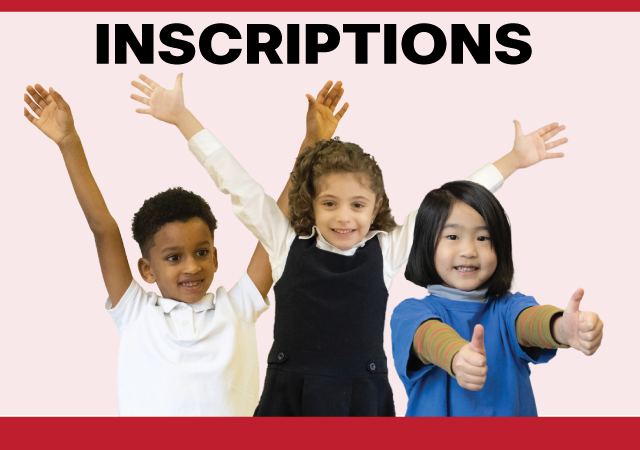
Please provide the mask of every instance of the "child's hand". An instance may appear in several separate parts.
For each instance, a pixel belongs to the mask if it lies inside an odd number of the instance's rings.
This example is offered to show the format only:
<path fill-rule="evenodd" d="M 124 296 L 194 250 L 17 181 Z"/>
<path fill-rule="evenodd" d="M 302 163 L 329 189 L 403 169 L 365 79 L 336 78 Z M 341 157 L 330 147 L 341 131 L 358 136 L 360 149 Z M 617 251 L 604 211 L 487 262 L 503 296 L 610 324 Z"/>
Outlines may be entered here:
<path fill-rule="evenodd" d="M 52 88 L 50 88 L 51 94 L 40 85 L 36 83 L 35 88 L 29 85 L 26 89 L 31 96 L 25 94 L 23 98 L 37 117 L 32 116 L 25 107 L 23 115 L 48 137 L 53 140 L 56 144 L 61 145 L 64 141 L 77 136 L 72 115 L 69 106 L 60 95 Z"/>
<path fill-rule="evenodd" d="M 173 90 L 167 90 L 146 76 L 142 74 L 138 77 L 148 85 L 147 86 L 137 81 L 132 81 L 131 84 L 143 93 L 147 95 L 147 97 L 131 94 L 131 98 L 150 107 L 146 109 L 142 108 L 135 109 L 137 113 L 151 115 L 159 120 L 178 126 L 180 122 L 188 112 L 185 106 L 182 85 L 183 74 L 181 72 L 176 78 L 175 84 Z"/>
<path fill-rule="evenodd" d="M 596 313 L 580 311 L 579 305 L 584 293 L 584 289 L 578 289 L 573 295 L 560 320 L 555 322 L 553 327 L 554 337 L 561 344 L 569 345 L 573 348 L 580 351 L 589 356 L 595 353 L 601 344 L 603 336 L 603 322 Z"/>
<path fill-rule="evenodd" d="M 546 159 L 550 159 L 563 157 L 565 155 L 559 152 L 555 153 L 546 153 L 551 149 L 564 144 L 569 141 L 566 137 L 546 144 L 546 142 L 565 129 L 564 125 L 560 126 L 556 122 L 541 128 L 527 135 L 523 134 L 520 124 L 517 120 L 514 120 L 516 131 L 514 146 L 512 152 L 516 158 L 517 164 L 519 169 L 526 168 Z"/>
<path fill-rule="evenodd" d="M 452 369 L 458 383 L 462 388 L 474 391 L 482 389 L 486 380 L 487 369 L 486 362 L 486 354 L 484 346 L 484 328 L 479 324 L 475 326 L 471 342 L 463 347 L 454 357 L 452 364 Z"/>
<path fill-rule="evenodd" d="M 341 119 L 350 105 L 346 102 L 336 115 L 333 114 L 344 92 L 341 81 L 338 81 L 331 90 L 332 81 L 328 81 L 319 93 L 315 100 L 312 95 L 306 94 L 309 103 L 306 121 L 307 132 L 305 140 L 309 145 L 313 145 L 317 142 L 324 139 L 327 140 L 332 137 Z"/>

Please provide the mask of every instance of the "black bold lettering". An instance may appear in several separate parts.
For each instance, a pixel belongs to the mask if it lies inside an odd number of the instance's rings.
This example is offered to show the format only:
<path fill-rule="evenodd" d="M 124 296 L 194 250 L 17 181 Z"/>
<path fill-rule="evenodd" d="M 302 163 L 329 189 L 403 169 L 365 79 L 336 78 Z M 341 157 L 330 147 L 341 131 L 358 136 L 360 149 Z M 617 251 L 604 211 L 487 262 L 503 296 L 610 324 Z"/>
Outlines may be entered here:
<path fill-rule="evenodd" d="M 276 50 L 282 42 L 282 35 L 280 31 L 276 26 L 269 24 L 247 24 L 247 64 L 259 64 L 259 53 L 264 52 L 271 64 L 283 64 Z M 259 43 L 260 33 L 265 33 L 269 35 L 269 40 L 263 43 Z"/>
<path fill-rule="evenodd" d="M 356 59 L 355 57 L 356 64 L 367 64 L 368 60 L 368 33 L 380 33 L 380 25 L 376 24 L 345 24 L 343 27 L 343 33 L 355 33 L 355 37 Z"/>
<path fill-rule="evenodd" d="M 491 56 L 490 29 L 490 24 L 478 24 L 478 42 L 477 44 L 465 24 L 452 24 L 451 50 L 452 54 L 452 64 L 463 64 L 463 59 L 464 47 L 466 46 L 477 64 L 489 64 Z"/>
<path fill-rule="evenodd" d="M 287 24 L 287 64 L 299 64 L 300 60 L 299 53 L 300 53 L 299 32 L 299 24 Z"/>
<path fill-rule="evenodd" d="M 241 55 L 241 49 L 231 49 L 224 55 L 218 55 L 213 52 L 212 47 L 212 39 L 216 33 L 223 32 L 231 39 L 241 39 L 241 34 L 236 28 L 228 24 L 222 23 L 217 23 L 209 26 L 203 30 L 199 40 L 199 48 L 202 55 L 208 62 L 219 65 L 223 65 L 228 64 L 236 60 Z"/>
<path fill-rule="evenodd" d="M 338 30 L 331 25 L 325 24 L 306 24 L 306 64 L 318 64 L 318 54 L 321 52 L 329 52 L 335 49 L 339 45 L 340 39 L 340 34 Z M 327 35 L 327 42 L 320 44 L 318 42 L 319 33 L 323 33 Z"/>
<path fill-rule="evenodd" d="M 153 64 L 154 58 L 154 43 L 153 24 L 142 24 L 142 42 L 139 42 L 128 24 L 115 24 L 115 64 L 127 64 L 127 44 L 141 64 Z"/>
<path fill-rule="evenodd" d="M 396 28 L 396 24 L 384 24 L 384 64 L 396 64 L 397 43 Z"/>
<path fill-rule="evenodd" d="M 175 32 L 181 33 L 184 36 L 193 36 L 194 34 L 191 28 L 184 24 L 174 23 L 163 27 L 160 33 L 160 40 L 165 46 L 182 50 L 182 54 L 178 56 L 173 55 L 170 51 L 160 51 L 159 56 L 164 62 L 175 65 L 185 64 L 191 61 L 195 55 L 195 48 L 193 44 L 189 42 L 174 38 L 172 35 Z"/>
<path fill-rule="evenodd" d="M 109 24 L 97 24 L 97 64 L 109 64 Z"/>
<path fill-rule="evenodd" d="M 412 26 L 406 30 L 403 36 L 401 45 L 405 57 L 414 63 L 424 65 L 435 63 L 442 58 L 446 51 L 447 42 L 444 34 L 439 28 L 434 25 L 425 23 L 421 23 Z M 429 55 L 421 55 L 416 52 L 415 47 L 415 39 L 419 33 L 424 33 L 432 35 L 434 42 L 434 47 L 432 51 Z"/>
<path fill-rule="evenodd" d="M 511 32 L 515 32 L 522 36 L 529 36 L 530 34 L 529 30 L 523 25 L 515 23 L 510 23 L 502 26 L 497 30 L 496 37 L 498 43 L 508 48 L 518 49 L 519 53 L 517 56 L 511 56 L 505 51 L 496 51 L 495 53 L 497 58 L 503 63 L 513 65 L 521 64 L 529 60 L 532 54 L 532 47 L 526 42 L 510 38 L 508 35 Z"/>

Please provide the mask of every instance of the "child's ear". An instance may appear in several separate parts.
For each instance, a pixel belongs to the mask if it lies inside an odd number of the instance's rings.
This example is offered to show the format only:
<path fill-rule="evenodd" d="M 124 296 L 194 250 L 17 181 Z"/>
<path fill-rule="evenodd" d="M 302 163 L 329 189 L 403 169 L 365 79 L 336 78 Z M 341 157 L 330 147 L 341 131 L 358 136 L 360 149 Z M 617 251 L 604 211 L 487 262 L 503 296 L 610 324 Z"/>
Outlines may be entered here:
<path fill-rule="evenodd" d="M 154 275 L 148 260 L 144 258 L 140 258 L 138 262 L 138 267 L 140 274 L 145 281 L 150 284 L 155 283 L 155 275 Z"/>
<path fill-rule="evenodd" d="M 218 266 L 217 252 L 217 248 L 215 247 L 213 247 L 213 251 L 212 255 L 214 268 L 214 273 L 217 272 Z"/>

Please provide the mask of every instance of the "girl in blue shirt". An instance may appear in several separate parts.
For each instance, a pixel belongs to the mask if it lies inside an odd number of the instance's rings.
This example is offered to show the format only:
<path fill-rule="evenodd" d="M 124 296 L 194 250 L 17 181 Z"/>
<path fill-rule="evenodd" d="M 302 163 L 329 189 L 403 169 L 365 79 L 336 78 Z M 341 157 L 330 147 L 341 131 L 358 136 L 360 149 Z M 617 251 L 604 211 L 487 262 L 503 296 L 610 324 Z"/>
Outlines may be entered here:
<path fill-rule="evenodd" d="M 512 258 L 510 225 L 502 206 L 488 190 L 474 182 L 458 181 L 446 184 L 428 194 L 421 205 L 416 218 L 414 240 L 405 273 L 407 279 L 429 290 L 430 295 L 422 299 L 407 299 L 395 308 L 391 321 L 393 352 L 396 369 L 410 398 L 406 416 L 536 416 L 537 412 L 530 380 L 529 363 L 549 362 L 559 347 L 572 347 L 590 356 L 600 347 L 603 325 L 597 314 L 579 311 L 578 306 L 584 292 L 578 288 L 565 312 L 550 306 L 539 306 L 533 297 L 509 293 L 514 273 Z"/>

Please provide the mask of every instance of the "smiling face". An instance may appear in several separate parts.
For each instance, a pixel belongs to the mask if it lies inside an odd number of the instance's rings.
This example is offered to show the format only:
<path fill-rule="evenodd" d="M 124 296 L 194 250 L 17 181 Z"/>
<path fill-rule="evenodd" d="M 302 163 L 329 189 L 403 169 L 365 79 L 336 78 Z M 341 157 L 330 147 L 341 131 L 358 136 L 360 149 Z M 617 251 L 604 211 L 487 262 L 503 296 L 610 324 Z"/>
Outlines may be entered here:
<path fill-rule="evenodd" d="M 317 194 L 313 201 L 313 209 L 315 217 L 315 223 L 323 237 L 331 244 L 343 251 L 351 248 L 363 240 L 370 228 L 376 216 L 380 204 L 376 200 L 376 195 L 369 187 L 369 178 L 363 173 L 331 173 L 321 176 L 317 183 Z"/>
<path fill-rule="evenodd" d="M 207 224 L 201 219 L 196 217 L 184 222 L 171 222 L 164 225 L 154 236 L 154 244 L 149 251 L 149 259 L 143 258 L 139 259 L 139 269 L 142 276 L 148 283 L 157 283 L 163 297 L 187 303 L 194 303 L 202 299 L 211 285 L 213 278 L 218 266 L 216 249 L 213 245 L 213 236 Z"/>
<path fill-rule="evenodd" d="M 492 245 L 485 221 L 479 213 L 465 203 L 456 202 L 453 206 L 450 214 L 446 221 L 437 244 L 434 261 L 437 273 L 444 282 L 444 285 L 465 291 L 472 291 L 483 285 L 495 272 L 497 265 L 497 257 Z"/>

